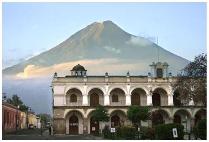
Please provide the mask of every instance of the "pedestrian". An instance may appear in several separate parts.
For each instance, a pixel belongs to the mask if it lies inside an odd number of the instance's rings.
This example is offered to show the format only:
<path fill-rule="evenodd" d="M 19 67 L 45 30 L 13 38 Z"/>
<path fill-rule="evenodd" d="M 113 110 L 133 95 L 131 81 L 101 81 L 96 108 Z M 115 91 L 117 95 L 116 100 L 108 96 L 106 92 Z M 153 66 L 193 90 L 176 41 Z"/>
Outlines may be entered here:
<path fill-rule="evenodd" d="M 51 124 L 49 127 L 49 135 L 51 135 Z"/>

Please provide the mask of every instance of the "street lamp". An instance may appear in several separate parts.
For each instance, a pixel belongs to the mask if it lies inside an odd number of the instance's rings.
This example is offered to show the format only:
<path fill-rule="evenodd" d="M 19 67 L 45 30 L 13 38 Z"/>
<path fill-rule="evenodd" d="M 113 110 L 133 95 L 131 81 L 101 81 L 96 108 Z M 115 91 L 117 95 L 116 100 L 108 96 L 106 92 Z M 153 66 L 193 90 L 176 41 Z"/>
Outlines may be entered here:
<path fill-rule="evenodd" d="M 17 129 L 19 122 L 18 124 L 19 120 L 18 122 L 18 116 L 19 106 L 18 104 L 16 111 L 16 131 L 17 133 Z"/>

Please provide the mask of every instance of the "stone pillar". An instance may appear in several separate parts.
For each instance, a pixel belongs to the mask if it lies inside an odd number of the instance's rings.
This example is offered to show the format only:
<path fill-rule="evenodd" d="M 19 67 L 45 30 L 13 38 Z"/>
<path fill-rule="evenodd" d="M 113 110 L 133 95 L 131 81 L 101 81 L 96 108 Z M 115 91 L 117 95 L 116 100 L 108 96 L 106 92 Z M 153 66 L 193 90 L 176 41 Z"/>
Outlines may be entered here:
<path fill-rule="evenodd" d="M 88 118 L 84 118 L 83 123 L 83 134 L 88 134 Z"/>
<path fill-rule="evenodd" d="M 190 121 L 191 129 L 192 131 L 195 126 L 195 118 L 193 116 Z"/>
<path fill-rule="evenodd" d="M 173 95 L 170 94 L 168 97 L 168 104 L 169 106 L 173 106 Z"/>
<path fill-rule="evenodd" d="M 152 96 L 153 95 L 149 94 L 147 96 L 147 106 L 152 106 Z"/>
<path fill-rule="evenodd" d="M 66 102 L 66 95 L 63 95 L 63 105 L 64 105 L 68 104 Z"/>
<path fill-rule="evenodd" d="M 131 105 L 131 95 L 130 94 L 126 94 L 126 104 L 127 106 Z"/>
<path fill-rule="evenodd" d="M 88 106 L 88 95 L 86 94 L 83 95 L 83 100 L 82 105 L 84 106 Z"/>
<path fill-rule="evenodd" d="M 104 95 L 104 104 L 105 106 L 110 105 L 110 102 L 109 95 Z"/>

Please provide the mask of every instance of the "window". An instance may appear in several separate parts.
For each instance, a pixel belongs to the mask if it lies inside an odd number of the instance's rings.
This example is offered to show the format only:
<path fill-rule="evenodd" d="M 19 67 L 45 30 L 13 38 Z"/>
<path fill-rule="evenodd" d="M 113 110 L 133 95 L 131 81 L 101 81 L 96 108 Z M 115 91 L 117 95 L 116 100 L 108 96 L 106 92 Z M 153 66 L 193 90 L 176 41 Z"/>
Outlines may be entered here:
<path fill-rule="evenodd" d="M 77 96 L 74 94 L 73 93 L 70 97 L 70 102 L 77 102 Z"/>
<path fill-rule="evenodd" d="M 118 102 L 118 95 L 114 94 L 112 96 L 112 102 Z"/>
<path fill-rule="evenodd" d="M 157 76 L 158 78 L 162 78 L 163 76 L 163 70 L 160 68 L 158 68 L 157 71 Z"/>

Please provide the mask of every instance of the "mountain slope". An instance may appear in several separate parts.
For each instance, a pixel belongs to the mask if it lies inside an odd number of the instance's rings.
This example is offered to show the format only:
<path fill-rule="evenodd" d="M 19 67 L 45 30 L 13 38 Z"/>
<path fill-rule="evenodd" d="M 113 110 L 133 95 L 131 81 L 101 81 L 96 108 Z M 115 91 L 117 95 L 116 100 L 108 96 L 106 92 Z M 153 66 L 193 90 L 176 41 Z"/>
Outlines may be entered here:
<path fill-rule="evenodd" d="M 165 61 L 176 70 L 182 69 L 189 61 L 174 54 L 164 49 L 142 37 L 138 37 L 130 34 L 126 32 L 119 27 L 111 21 L 105 21 L 101 23 L 96 22 L 89 25 L 85 28 L 81 30 L 74 34 L 69 38 L 55 47 L 49 50 L 16 65 L 7 68 L 3 70 L 3 74 L 16 74 L 24 71 L 24 68 L 28 65 L 34 65 L 40 67 L 46 67 L 62 63 L 84 59 L 94 59 L 117 58 L 129 63 L 137 62 L 146 63 L 147 65 L 146 67 L 154 61 L 157 61 L 158 50 L 160 57 L 160 61 L 165 62 Z"/>

